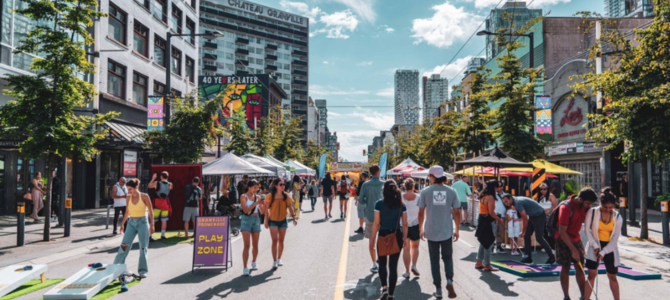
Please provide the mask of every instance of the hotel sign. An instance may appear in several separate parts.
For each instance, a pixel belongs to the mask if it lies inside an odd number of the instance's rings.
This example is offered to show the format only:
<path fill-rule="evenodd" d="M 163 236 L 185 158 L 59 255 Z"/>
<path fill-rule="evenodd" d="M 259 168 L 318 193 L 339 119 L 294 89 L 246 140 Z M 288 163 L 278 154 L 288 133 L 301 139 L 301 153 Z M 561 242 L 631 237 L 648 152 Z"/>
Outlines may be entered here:
<path fill-rule="evenodd" d="M 283 11 L 257 4 L 241 0 L 225 0 L 220 3 L 224 5 L 233 8 L 241 10 L 254 14 L 262 16 L 304 27 L 308 27 L 308 18 L 300 16 Z"/>

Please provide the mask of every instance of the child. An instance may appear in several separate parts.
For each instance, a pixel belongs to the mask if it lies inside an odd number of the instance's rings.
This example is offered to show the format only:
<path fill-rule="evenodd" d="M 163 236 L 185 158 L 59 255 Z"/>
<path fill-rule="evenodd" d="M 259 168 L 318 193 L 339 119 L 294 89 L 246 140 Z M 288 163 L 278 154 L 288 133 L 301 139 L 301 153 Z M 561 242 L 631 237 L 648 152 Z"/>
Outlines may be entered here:
<path fill-rule="evenodd" d="M 508 237 L 512 239 L 512 255 L 515 256 L 521 255 L 518 251 L 518 238 L 520 234 L 520 220 L 517 213 L 516 209 L 513 205 L 511 208 L 507 210 L 508 233 Z"/>

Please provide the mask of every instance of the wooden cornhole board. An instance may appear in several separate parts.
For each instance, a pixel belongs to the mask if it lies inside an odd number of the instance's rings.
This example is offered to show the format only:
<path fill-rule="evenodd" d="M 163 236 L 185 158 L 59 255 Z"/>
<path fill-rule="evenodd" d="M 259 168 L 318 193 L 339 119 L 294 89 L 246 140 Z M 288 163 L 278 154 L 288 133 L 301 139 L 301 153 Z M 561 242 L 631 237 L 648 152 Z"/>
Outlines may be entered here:
<path fill-rule="evenodd" d="M 39 276 L 43 283 L 46 279 L 45 274 L 48 269 L 47 265 L 44 264 L 40 265 L 32 265 L 32 270 L 24 270 L 25 265 L 14 265 L 8 266 L 1 270 L 0 271 L 0 297 L 8 294 L 29 281 Z"/>
<path fill-rule="evenodd" d="M 86 267 L 68 278 L 42 296 L 44 300 L 48 300 L 69 299 L 73 300 L 78 299 L 90 299 L 98 293 L 114 280 L 126 271 L 126 264 L 108 264 L 96 269 L 90 267 Z"/>

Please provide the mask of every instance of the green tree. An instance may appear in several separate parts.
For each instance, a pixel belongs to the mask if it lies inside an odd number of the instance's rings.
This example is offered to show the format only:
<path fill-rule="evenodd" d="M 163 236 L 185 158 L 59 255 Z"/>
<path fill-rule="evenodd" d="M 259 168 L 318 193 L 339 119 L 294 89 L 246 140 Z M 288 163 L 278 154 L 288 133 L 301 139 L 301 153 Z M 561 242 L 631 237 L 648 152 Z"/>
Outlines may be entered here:
<path fill-rule="evenodd" d="M 425 166 L 439 165 L 446 168 L 447 166 L 452 165 L 455 156 L 458 150 L 459 138 L 457 134 L 459 125 L 462 119 L 462 114 L 458 113 L 454 111 L 450 111 L 434 119 L 432 123 L 432 129 L 427 140 L 424 145 L 423 150 L 424 157 L 426 162 Z"/>
<path fill-rule="evenodd" d="M 25 8 L 17 9 L 16 13 L 23 15 L 40 24 L 30 30 L 15 51 L 16 54 L 27 53 L 38 54 L 43 57 L 34 58 L 30 68 L 36 75 L 10 75 L 5 78 L 10 88 L 4 92 L 15 99 L 9 102 L 0 109 L 0 121 L 6 134 L 12 134 L 25 138 L 19 144 L 19 149 L 22 155 L 30 159 L 45 158 L 46 166 L 45 178 L 49 178 L 59 158 L 66 157 L 89 160 L 99 152 L 95 147 L 95 143 L 107 134 L 94 128 L 119 114 L 111 113 L 89 117 L 76 115 L 73 109 L 86 106 L 96 95 L 93 85 L 79 78 L 78 74 L 94 73 L 96 66 L 87 60 L 84 48 L 95 41 L 86 29 L 93 24 L 93 19 L 104 17 L 104 13 L 96 11 L 97 1 L 91 0 L 24 0 Z M 50 241 L 50 228 L 52 193 L 52 180 L 48 180 L 46 193 L 47 199 L 43 212 L 45 216 L 43 241 Z"/>
<path fill-rule="evenodd" d="M 279 135 L 279 143 L 274 152 L 276 158 L 281 161 L 285 161 L 289 159 L 301 161 L 303 153 L 300 141 L 298 137 L 301 131 L 301 118 L 282 114 L 277 128 L 274 128 Z"/>
<path fill-rule="evenodd" d="M 464 110 L 460 125 L 455 135 L 457 137 L 458 146 L 463 149 L 463 153 L 473 153 L 479 156 L 491 143 L 493 138 L 489 129 L 493 124 L 488 105 L 487 91 L 485 85 L 491 71 L 480 68 L 477 73 L 472 74 L 473 78 L 470 84 L 470 93 L 468 97 L 468 105 Z"/>
<path fill-rule="evenodd" d="M 280 140 L 278 134 L 276 135 L 274 134 L 274 130 L 279 127 L 278 124 L 279 120 L 273 117 L 272 108 L 271 112 L 268 116 L 261 118 L 260 123 L 257 130 L 256 135 L 252 142 L 253 144 L 253 150 L 254 154 L 263 157 L 267 155 L 273 155 L 275 149 L 278 145 Z"/>
<path fill-rule="evenodd" d="M 254 136 L 253 134 L 247 125 L 246 120 L 246 116 L 244 111 L 239 111 L 233 114 L 232 118 L 229 118 L 229 121 L 224 130 L 225 134 L 230 138 L 230 142 L 224 147 L 227 151 L 231 152 L 239 156 L 251 153 Z"/>
<path fill-rule="evenodd" d="M 648 240 L 647 198 L 647 162 L 659 163 L 670 158 L 670 140 L 667 136 L 667 130 L 670 126 L 670 3 L 661 0 L 655 8 L 656 17 L 649 27 L 636 29 L 634 37 L 636 46 L 629 48 L 625 33 L 617 30 L 608 30 L 601 37 L 601 43 L 593 46 L 590 50 L 590 59 L 595 59 L 605 46 L 621 54 L 616 59 L 614 67 L 599 74 L 588 73 L 578 77 L 579 82 L 574 85 L 575 90 L 596 95 L 599 90 L 609 101 L 604 105 L 603 109 L 612 113 L 610 117 L 602 114 L 590 114 L 589 118 L 599 125 L 589 129 L 587 136 L 599 142 L 609 143 L 606 149 L 613 149 L 623 142 L 629 146 L 628 151 L 623 154 L 624 161 L 641 161 L 641 238 Z M 610 19 L 608 27 L 616 27 L 616 21 Z"/>
<path fill-rule="evenodd" d="M 305 154 L 301 162 L 305 165 L 315 170 L 318 170 L 319 163 L 319 159 L 322 154 L 326 152 L 326 151 L 319 147 L 314 140 L 310 139 L 306 144 L 305 150 Z"/>
<path fill-rule="evenodd" d="M 144 133 L 144 140 L 149 141 L 145 147 L 151 150 L 154 155 L 160 155 L 166 162 L 177 163 L 196 163 L 201 157 L 201 155 L 205 150 L 206 145 L 212 145 L 216 142 L 215 137 L 221 134 L 221 130 L 212 118 L 217 113 L 218 105 L 221 101 L 220 97 L 205 101 L 198 101 L 194 95 L 188 95 L 185 99 L 177 98 L 172 101 L 174 110 L 169 123 L 163 131 L 148 131 Z"/>

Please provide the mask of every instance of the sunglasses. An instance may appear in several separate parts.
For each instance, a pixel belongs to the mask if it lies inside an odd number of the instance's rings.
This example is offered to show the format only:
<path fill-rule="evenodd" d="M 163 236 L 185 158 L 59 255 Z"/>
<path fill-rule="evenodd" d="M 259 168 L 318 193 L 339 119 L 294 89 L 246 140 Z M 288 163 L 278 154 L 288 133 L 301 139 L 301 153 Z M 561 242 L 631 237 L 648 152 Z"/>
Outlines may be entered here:
<path fill-rule="evenodd" d="M 277 185 L 279 186 L 285 186 L 285 184 L 284 183 L 280 183 L 280 184 Z"/>

